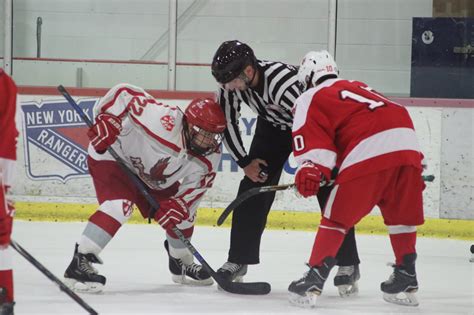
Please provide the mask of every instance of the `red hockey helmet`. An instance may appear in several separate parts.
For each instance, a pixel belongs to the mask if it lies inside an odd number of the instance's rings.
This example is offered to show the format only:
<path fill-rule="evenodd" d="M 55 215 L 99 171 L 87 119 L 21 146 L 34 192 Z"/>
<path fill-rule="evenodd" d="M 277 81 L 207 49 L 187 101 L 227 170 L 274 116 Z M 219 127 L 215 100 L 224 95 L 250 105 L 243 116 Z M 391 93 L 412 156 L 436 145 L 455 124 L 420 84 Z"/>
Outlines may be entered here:
<path fill-rule="evenodd" d="M 226 119 L 222 109 L 213 99 L 202 99 L 198 98 L 193 100 L 188 106 L 185 111 L 185 116 L 188 126 L 185 130 L 187 144 L 189 149 L 196 154 L 205 156 L 215 152 L 219 147 L 222 141 L 223 133 L 226 127 Z"/>

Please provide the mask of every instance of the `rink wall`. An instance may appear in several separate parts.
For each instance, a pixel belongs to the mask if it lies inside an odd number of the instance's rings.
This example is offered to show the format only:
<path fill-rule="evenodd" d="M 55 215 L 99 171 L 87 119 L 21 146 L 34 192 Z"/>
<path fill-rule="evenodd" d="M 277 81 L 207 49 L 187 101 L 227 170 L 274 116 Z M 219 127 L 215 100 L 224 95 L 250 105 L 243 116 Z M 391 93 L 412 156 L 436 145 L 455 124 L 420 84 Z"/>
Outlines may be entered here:
<path fill-rule="evenodd" d="M 386 94 L 397 95 L 408 95 L 410 91 L 412 17 L 433 17 L 433 0 L 400 0 L 382 1 L 360 0 L 337 0 L 337 41 L 333 43 L 328 34 L 331 23 L 329 13 L 331 0 L 293 0 L 289 1 L 247 0 L 232 1 L 212 0 L 180 0 L 177 10 L 176 60 L 181 64 L 176 67 L 176 90 L 193 90 L 208 91 L 213 89 L 215 85 L 208 66 L 217 47 L 225 40 L 239 39 L 249 44 L 259 58 L 297 65 L 309 50 L 327 49 L 331 44 L 337 45 L 337 61 L 342 77 L 355 78 L 375 87 Z M 14 78 L 19 85 L 55 85 L 59 83 L 81 87 L 94 87 L 111 86 L 119 82 L 129 82 L 148 89 L 167 89 L 168 66 L 169 0 L 139 1 L 121 1 L 111 0 L 89 1 L 24 1 L 15 1 L 13 8 L 13 57 Z M 41 28 L 37 26 L 38 17 L 42 22 Z M 0 5 L 0 17 L 5 8 Z M 40 49 L 42 58 L 36 58 Z M 38 29 L 42 35 L 38 41 Z M 4 48 L 0 39 L 0 51 Z M 4 31 L 0 27 L 0 38 Z"/>
<path fill-rule="evenodd" d="M 54 88 L 28 87 L 20 87 L 19 113 L 20 136 L 18 146 L 18 165 L 13 192 L 15 199 L 20 202 L 65 202 L 77 204 L 95 204 L 94 191 L 85 161 L 87 142 L 86 127 L 80 118 Z M 435 174 L 436 180 L 432 183 L 428 183 L 425 192 L 425 214 L 430 218 L 463 219 L 474 220 L 474 169 L 473 165 L 474 153 L 473 143 L 474 139 L 474 100 L 456 100 L 397 98 L 396 101 L 407 106 L 413 119 L 421 145 L 428 162 L 428 169 L 425 174 Z M 201 206 L 211 208 L 223 208 L 234 199 L 239 182 L 243 174 L 225 149 L 214 186 L 206 195 Z M 319 212 L 316 200 L 298 199 L 291 191 L 277 194 L 273 209 L 294 211 Z M 193 97 L 212 96 L 210 92 L 171 92 L 150 90 L 151 94 L 167 103 L 185 107 Z M 70 89 L 71 93 L 86 113 L 91 113 L 92 107 L 107 90 L 101 89 Z M 240 120 L 243 142 L 249 147 L 256 121 L 255 115 L 244 105 Z M 295 168 L 295 162 L 291 157 L 284 167 L 281 183 L 292 183 Z"/>

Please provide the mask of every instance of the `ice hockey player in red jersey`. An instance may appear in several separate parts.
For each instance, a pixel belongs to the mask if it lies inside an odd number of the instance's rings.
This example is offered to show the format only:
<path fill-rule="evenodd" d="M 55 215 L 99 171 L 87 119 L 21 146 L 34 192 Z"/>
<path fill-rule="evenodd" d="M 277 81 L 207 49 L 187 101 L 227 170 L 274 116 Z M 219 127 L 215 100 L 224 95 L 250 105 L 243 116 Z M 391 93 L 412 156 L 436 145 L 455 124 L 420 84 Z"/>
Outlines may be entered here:
<path fill-rule="evenodd" d="M 298 193 L 305 197 L 316 195 L 322 182 L 329 178 L 332 168 L 339 167 L 334 187 L 326 204 L 309 261 L 309 271 L 300 279 L 292 282 L 289 287 L 291 304 L 306 307 L 314 307 L 331 269 L 336 263 L 335 256 L 347 232 L 377 205 L 387 226 L 395 258 L 394 270 L 389 279 L 380 285 L 385 300 L 392 303 L 415 306 L 419 304 L 413 294 L 418 288 L 415 269 L 416 251 L 416 226 L 424 223 L 422 195 L 424 184 L 421 177 L 423 156 L 419 146 L 411 118 L 404 107 L 391 101 L 362 82 L 345 80 L 338 77 L 338 68 L 331 55 L 326 51 L 308 52 L 299 67 L 298 80 L 303 84 L 305 92 L 296 101 L 293 128 L 293 152 L 299 167 L 294 178 Z"/>
<path fill-rule="evenodd" d="M 110 154 L 106 150 L 110 145 L 120 155 L 127 165 L 146 185 L 151 195 L 158 200 L 160 207 L 153 218 L 166 230 L 165 247 L 169 256 L 169 268 L 174 282 L 183 284 L 210 285 L 214 282 L 209 274 L 199 265 L 194 263 L 192 255 L 171 230 L 175 225 L 188 239 L 192 237 L 197 207 L 206 190 L 212 186 L 221 155 L 220 148 L 223 133 L 226 127 L 226 121 L 220 106 L 211 99 L 195 99 L 187 107 L 183 113 L 178 107 L 164 104 L 158 101 L 141 88 L 126 84 L 120 84 L 111 89 L 94 108 L 95 116 L 95 125 L 87 132 L 90 139 L 88 165 L 94 184 L 99 204 L 97 211 L 91 216 L 75 249 L 73 258 L 65 273 L 65 281 L 73 290 L 85 292 L 100 292 L 107 279 L 93 267 L 92 263 L 102 264 L 99 254 L 125 222 L 132 216 L 133 204 L 137 206 L 144 218 L 148 217 L 150 206 L 145 199 Z"/>
<path fill-rule="evenodd" d="M 12 201 L 6 195 L 12 184 L 13 178 L 13 170 L 16 159 L 16 146 L 18 134 L 15 121 L 17 101 L 17 88 L 13 80 L 0 67 L 0 128 L 1 132 L 0 141 L 0 314 L 5 315 L 13 314 L 14 302 L 14 296 L 12 262 L 12 249 L 9 245 L 12 231 L 14 209 Z"/>

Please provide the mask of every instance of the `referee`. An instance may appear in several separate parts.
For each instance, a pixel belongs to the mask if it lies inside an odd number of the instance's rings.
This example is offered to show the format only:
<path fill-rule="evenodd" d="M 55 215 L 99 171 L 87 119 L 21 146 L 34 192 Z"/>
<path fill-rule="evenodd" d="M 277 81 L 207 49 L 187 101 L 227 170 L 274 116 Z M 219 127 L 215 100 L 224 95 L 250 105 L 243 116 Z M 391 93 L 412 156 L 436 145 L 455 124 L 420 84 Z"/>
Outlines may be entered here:
<path fill-rule="evenodd" d="M 291 130 L 293 118 L 292 109 L 295 100 L 302 92 L 297 79 L 297 67 L 279 62 L 257 60 L 251 47 L 239 41 L 233 40 L 222 43 L 215 53 L 212 64 L 212 74 L 220 86 L 217 95 L 217 100 L 223 109 L 227 120 L 227 128 L 224 135 L 224 142 L 232 157 L 243 170 L 245 174 L 239 185 L 238 195 L 254 187 L 278 184 L 284 164 L 292 151 L 292 135 Z M 250 198 L 234 210 L 232 222 L 230 247 L 227 262 L 217 271 L 232 281 L 241 281 L 247 270 L 247 265 L 260 263 L 259 256 L 261 237 L 265 227 L 268 214 L 275 197 L 275 192 L 263 194 Z M 340 266 L 337 278 L 348 284 L 355 284 L 359 276 L 359 261 L 353 229 L 348 234 L 337 256 Z M 258 115 L 255 133 L 248 153 L 244 148 L 239 127 L 240 110 L 243 103 L 250 107 Z M 318 199 L 322 210 L 330 191 L 330 188 L 319 190 Z"/>

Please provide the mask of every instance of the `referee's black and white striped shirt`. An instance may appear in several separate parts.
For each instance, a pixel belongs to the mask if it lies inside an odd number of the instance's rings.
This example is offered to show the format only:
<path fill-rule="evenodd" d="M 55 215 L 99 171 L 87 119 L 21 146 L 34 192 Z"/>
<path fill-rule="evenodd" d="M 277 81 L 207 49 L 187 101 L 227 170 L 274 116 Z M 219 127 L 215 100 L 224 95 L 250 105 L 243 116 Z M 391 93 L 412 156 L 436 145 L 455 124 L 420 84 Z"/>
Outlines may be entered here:
<path fill-rule="evenodd" d="M 223 109 L 228 122 L 224 137 L 224 143 L 231 155 L 240 167 L 246 167 L 251 161 L 243 145 L 239 126 L 239 122 L 241 103 L 245 103 L 256 113 L 262 118 L 271 123 L 276 127 L 284 130 L 291 129 L 293 120 L 292 108 L 296 99 L 302 92 L 297 79 L 297 68 L 280 62 L 264 61 L 258 60 L 258 66 L 260 75 L 258 85 L 252 88 L 250 87 L 244 91 L 227 91 L 222 88 L 219 89 L 217 99 Z"/>

